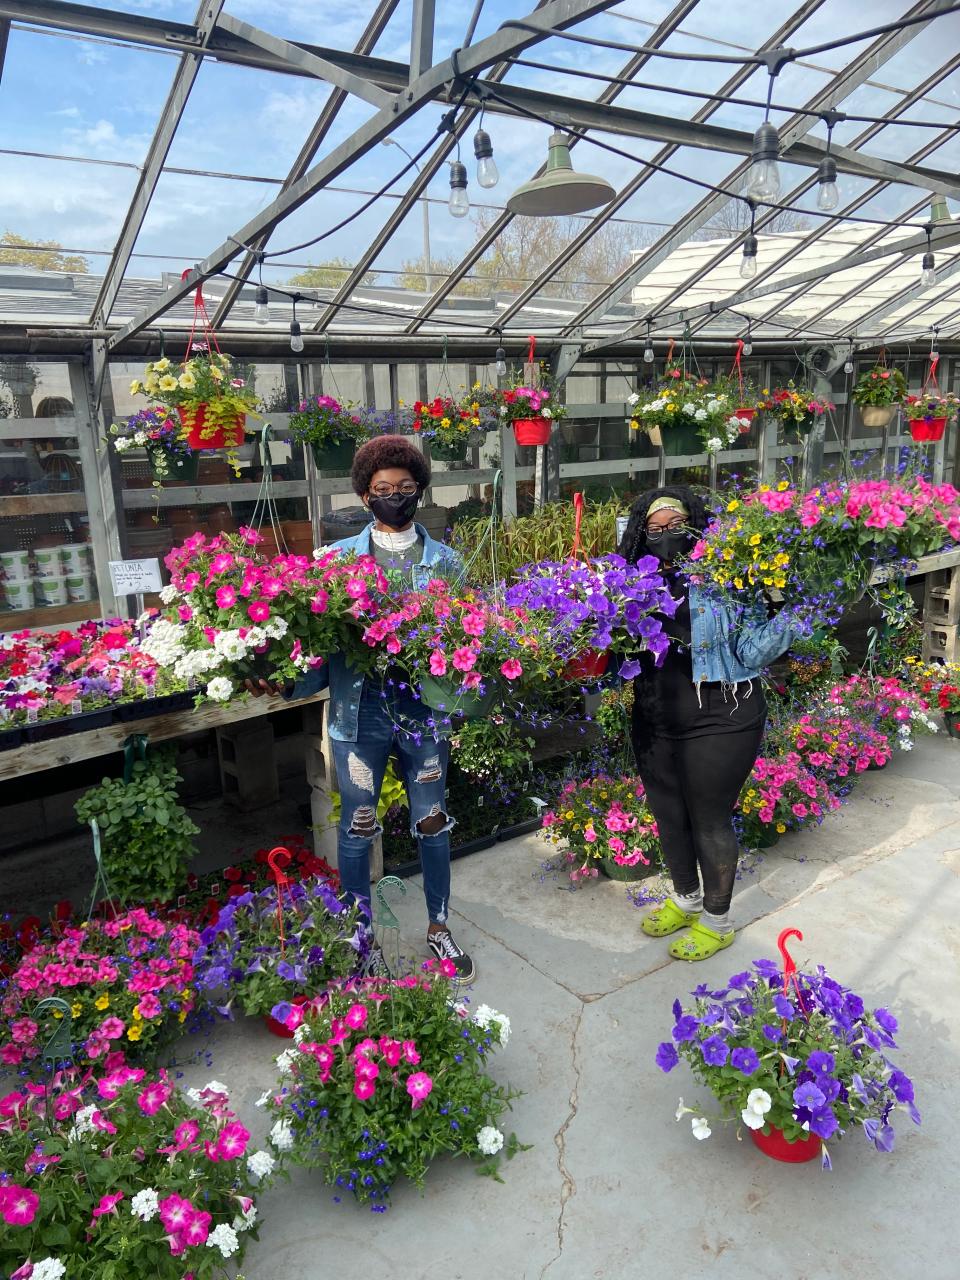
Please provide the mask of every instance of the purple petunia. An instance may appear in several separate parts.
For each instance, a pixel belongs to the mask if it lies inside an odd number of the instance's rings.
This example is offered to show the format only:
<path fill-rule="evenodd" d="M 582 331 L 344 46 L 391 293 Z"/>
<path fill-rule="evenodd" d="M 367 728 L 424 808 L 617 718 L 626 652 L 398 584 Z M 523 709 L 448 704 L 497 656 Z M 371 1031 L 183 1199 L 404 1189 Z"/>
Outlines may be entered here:
<path fill-rule="evenodd" d="M 834 1135 L 840 1126 L 835 1115 L 829 1106 L 825 1106 L 814 1112 L 809 1122 L 810 1131 L 825 1141 Z"/>
<path fill-rule="evenodd" d="M 793 1005 L 787 997 L 778 993 L 773 1000 L 774 1009 L 779 1016 L 789 1021 L 793 1019 L 795 1012 Z"/>
<path fill-rule="evenodd" d="M 756 1052 L 751 1046 L 734 1048 L 730 1058 L 731 1065 L 747 1077 L 751 1075 L 759 1068 L 759 1058 Z"/>
<path fill-rule="evenodd" d="M 815 1111 L 822 1107 L 826 1100 L 822 1091 L 811 1081 L 805 1081 L 796 1087 L 793 1092 L 793 1101 L 797 1107 L 802 1107 Z"/>
<path fill-rule="evenodd" d="M 695 1017 L 691 1015 L 685 1015 L 678 1019 L 672 1030 L 672 1035 L 675 1042 L 680 1043 L 694 1039 L 699 1025 L 699 1020 Z"/>
<path fill-rule="evenodd" d="M 657 1065 L 663 1072 L 667 1073 L 673 1069 L 679 1062 L 679 1056 L 674 1045 L 668 1042 L 663 1042 L 658 1047 L 655 1059 Z"/>
<path fill-rule="evenodd" d="M 729 1049 L 726 1041 L 718 1035 L 712 1035 L 702 1042 L 700 1048 L 705 1062 L 710 1066 L 723 1066 L 727 1061 L 729 1054 Z"/>
<path fill-rule="evenodd" d="M 890 1035 L 894 1035 L 898 1029 L 898 1020 L 884 1008 L 879 1008 L 874 1010 L 874 1016 L 879 1026 Z"/>
<path fill-rule="evenodd" d="M 817 1074 L 828 1074 L 833 1072 L 835 1067 L 835 1059 L 833 1054 L 827 1051 L 815 1050 L 807 1060 L 806 1065 L 809 1069 Z"/>

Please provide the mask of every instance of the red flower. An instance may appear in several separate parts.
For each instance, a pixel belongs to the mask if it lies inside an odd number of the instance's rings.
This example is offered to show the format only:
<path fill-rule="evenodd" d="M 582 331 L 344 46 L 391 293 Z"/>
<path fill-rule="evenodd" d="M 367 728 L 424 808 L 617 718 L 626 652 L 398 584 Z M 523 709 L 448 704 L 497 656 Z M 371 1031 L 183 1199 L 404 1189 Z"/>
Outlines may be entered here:
<path fill-rule="evenodd" d="M 224 879 L 232 883 L 235 883 L 241 880 L 243 873 L 241 869 L 235 866 L 229 866 L 223 870 Z"/>

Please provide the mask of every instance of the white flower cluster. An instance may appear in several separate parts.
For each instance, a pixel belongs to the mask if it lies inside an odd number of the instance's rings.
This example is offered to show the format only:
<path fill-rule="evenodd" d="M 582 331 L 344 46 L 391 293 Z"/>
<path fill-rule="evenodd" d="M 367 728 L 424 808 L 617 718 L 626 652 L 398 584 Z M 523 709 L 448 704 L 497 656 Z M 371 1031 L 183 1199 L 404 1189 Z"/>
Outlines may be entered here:
<path fill-rule="evenodd" d="M 135 446 L 131 437 L 125 437 L 121 436 L 114 440 L 114 448 L 118 453 L 122 453 Z"/>
<path fill-rule="evenodd" d="M 33 1268 L 30 1274 L 32 1280 L 60 1280 L 66 1273 L 66 1266 L 58 1259 L 48 1257 L 33 1264 Z"/>
<path fill-rule="evenodd" d="M 488 1028 L 491 1024 L 495 1024 L 497 1028 L 499 1041 L 502 1047 L 507 1045 L 511 1032 L 510 1018 L 485 1004 L 481 1004 L 477 1009 L 473 1018 L 474 1023 L 483 1029 Z"/>
<path fill-rule="evenodd" d="M 296 1048 L 288 1048 L 280 1053 L 276 1058 L 276 1064 L 278 1072 L 281 1076 L 292 1074 L 292 1064 L 299 1055 Z"/>
<path fill-rule="evenodd" d="M 235 1232 L 246 1231 L 251 1229 L 255 1222 L 257 1217 L 257 1210 L 256 1206 L 251 1204 L 249 1208 L 235 1217 L 232 1224 L 232 1228 Z"/>
<path fill-rule="evenodd" d="M 174 664 L 174 672 L 180 678 L 185 680 L 196 679 L 213 670 L 220 665 L 221 657 L 212 649 L 199 649 L 183 653 Z"/>
<path fill-rule="evenodd" d="M 236 1231 L 231 1227 L 225 1224 L 219 1224 L 208 1236 L 206 1242 L 207 1247 L 218 1248 L 224 1258 L 228 1258 L 239 1250 L 239 1241 Z"/>
<path fill-rule="evenodd" d="M 310 1033 L 309 1025 L 305 1023 L 301 1023 L 301 1025 L 296 1028 L 293 1035 L 294 1043 L 298 1045 L 302 1043 Z"/>
<path fill-rule="evenodd" d="M 477 1144 L 480 1151 L 486 1155 L 495 1155 L 501 1150 L 504 1144 L 504 1136 L 500 1130 L 492 1126 L 484 1126 L 477 1132 Z"/>
<path fill-rule="evenodd" d="M 163 667 L 173 667 L 186 652 L 183 641 L 184 628 L 161 617 L 153 625 L 141 644 L 141 649 Z"/>
<path fill-rule="evenodd" d="M 207 695 L 211 700 L 219 702 L 225 702 L 230 700 L 234 690 L 234 685 L 227 677 L 218 676 L 209 680 L 206 690 Z"/>
<path fill-rule="evenodd" d="M 179 591 L 174 585 L 168 584 L 162 588 L 159 594 L 162 604 L 169 605 L 179 598 Z"/>
<path fill-rule="evenodd" d="M 145 1222 L 151 1221 L 159 1212 L 158 1193 L 154 1188 L 144 1188 L 134 1195 L 130 1203 L 131 1212 Z"/>
<path fill-rule="evenodd" d="M 264 1150 L 252 1152 L 247 1158 L 247 1170 L 252 1177 L 258 1180 L 268 1177 L 273 1172 L 275 1165 L 274 1157 Z"/>
<path fill-rule="evenodd" d="M 76 1112 L 71 1128 L 68 1134 L 69 1140 L 76 1140 L 90 1132 L 94 1132 L 94 1126 L 92 1120 L 93 1115 L 98 1109 L 96 1104 L 89 1104 Z"/>
<path fill-rule="evenodd" d="M 269 1141 L 279 1151 L 287 1151 L 293 1148 L 294 1138 L 291 1124 L 289 1120 L 285 1118 L 276 1122 L 270 1132 Z"/>
<path fill-rule="evenodd" d="M 758 1130 L 764 1127 L 766 1114 L 771 1109 L 772 1099 L 764 1089 L 756 1088 L 749 1093 L 746 1107 L 741 1110 L 741 1117 L 745 1125 L 752 1130 Z"/>

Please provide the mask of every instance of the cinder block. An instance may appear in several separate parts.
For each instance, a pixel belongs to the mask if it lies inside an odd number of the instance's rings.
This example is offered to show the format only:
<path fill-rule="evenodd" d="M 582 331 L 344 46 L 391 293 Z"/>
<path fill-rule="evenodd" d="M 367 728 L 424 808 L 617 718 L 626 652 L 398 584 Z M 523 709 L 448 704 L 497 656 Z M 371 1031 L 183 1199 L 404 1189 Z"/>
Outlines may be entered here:
<path fill-rule="evenodd" d="M 956 566 L 927 574 L 924 607 L 924 622 L 927 627 L 952 627 L 960 623 L 960 566 Z"/>
<path fill-rule="evenodd" d="M 261 719 L 255 722 L 244 722 L 219 728 L 216 732 L 221 782 L 224 798 L 244 812 L 269 806 L 279 800 L 279 785 L 274 749 L 274 732 L 269 722 Z"/>
<path fill-rule="evenodd" d="M 922 656 L 925 662 L 936 660 L 954 663 L 960 661 L 960 625 L 939 627 L 926 627 L 923 641 Z"/>

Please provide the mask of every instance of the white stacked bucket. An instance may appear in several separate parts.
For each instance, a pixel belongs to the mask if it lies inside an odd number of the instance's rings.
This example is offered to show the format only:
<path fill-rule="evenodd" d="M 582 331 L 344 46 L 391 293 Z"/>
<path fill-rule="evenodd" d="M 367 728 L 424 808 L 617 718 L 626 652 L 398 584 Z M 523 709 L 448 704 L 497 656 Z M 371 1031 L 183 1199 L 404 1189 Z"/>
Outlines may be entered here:
<path fill-rule="evenodd" d="M 60 546 L 39 548 L 32 550 L 35 567 L 34 588 L 37 606 L 60 606 L 72 602 L 90 601 L 93 596 L 88 546 L 84 545 L 65 544 Z"/>
<path fill-rule="evenodd" d="M 0 574 L 3 578 L 2 589 L 6 605 L 10 609 L 18 611 L 30 609 L 34 607 L 34 585 L 32 580 L 31 559 L 30 551 L 25 550 L 0 552 Z"/>

